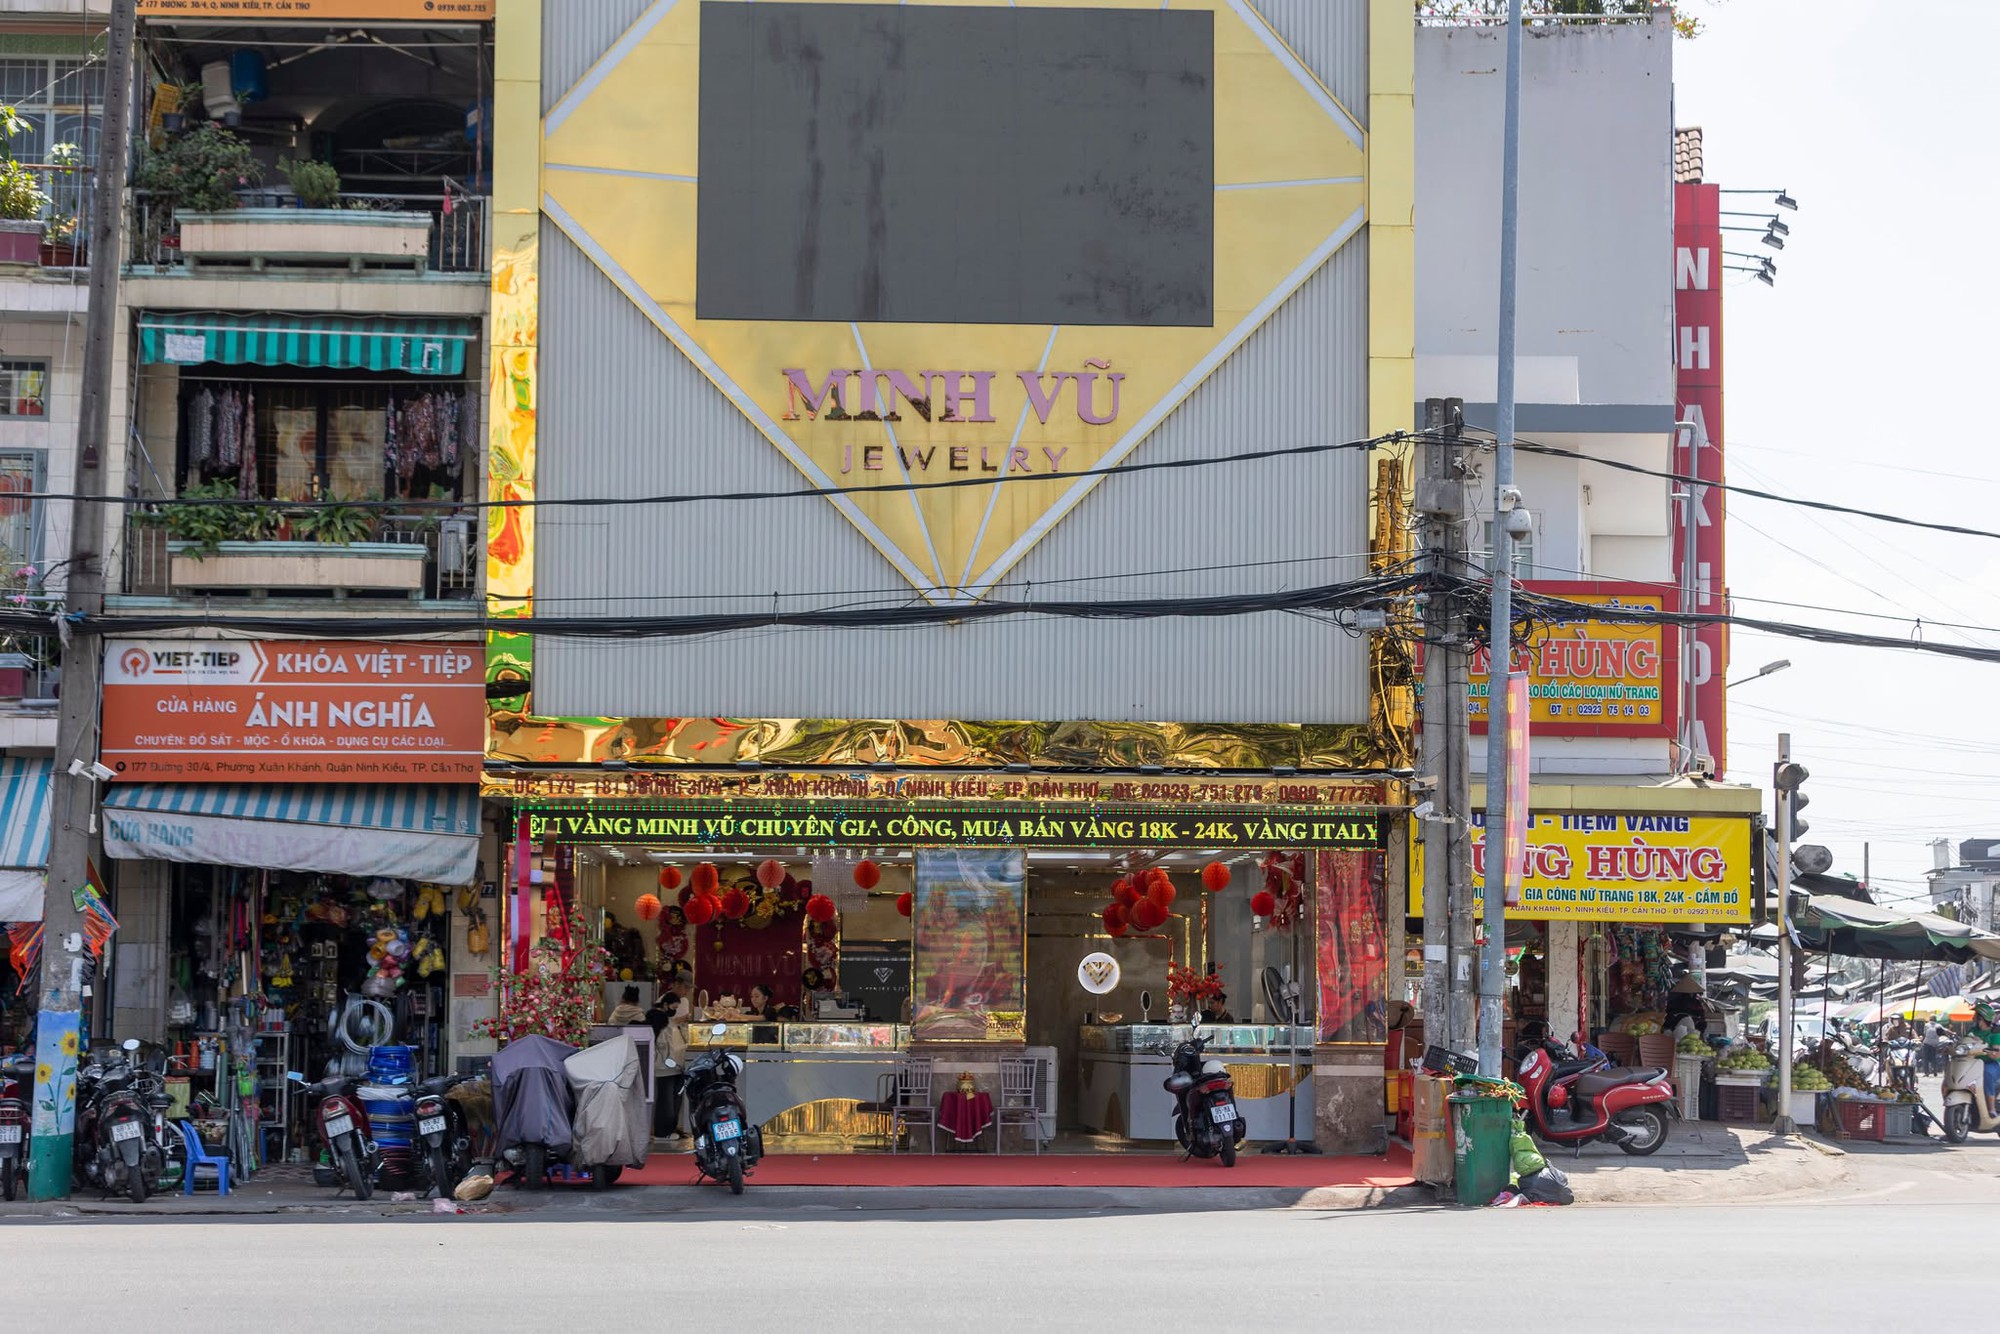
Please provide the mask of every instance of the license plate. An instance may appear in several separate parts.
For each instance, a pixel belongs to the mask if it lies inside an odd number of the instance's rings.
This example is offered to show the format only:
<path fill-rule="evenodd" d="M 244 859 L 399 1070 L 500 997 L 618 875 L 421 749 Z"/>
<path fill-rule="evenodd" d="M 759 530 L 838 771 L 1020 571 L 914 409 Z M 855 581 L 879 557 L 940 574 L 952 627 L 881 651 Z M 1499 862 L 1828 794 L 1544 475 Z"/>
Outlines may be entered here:
<path fill-rule="evenodd" d="M 335 1116 L 325 1121 L 324 1132 L 330 1138 L 335 1138 L 346 1135 L 352 1132 L 354 1128 L 354 1122 L 348 1116 Z"/>
<path fill-rule="evenodd" d="M 419 1133 L 426 1135 L 444 1133 L 447 1123 L 445 1117 L 436 1117 L 424 1118 L 418 1122 Z"/>
<path fill-rule="evenodd" d="M 1217 1104 L 1211 1108 L 1211 1119 L 1217 1125 L 1233 1123 L 1237 1118 L 1237 1110 L 1233 1103 Z"/>
<path fill-rule="evenodd" d="M 742 1133 L 742 1127 L 740 1122 L 733 1120 L 728 1120 L 715 1123 L 714 1130 L 714 1137 L 717 1141 L 732 1140 L 739 1138 Z"/>
<path fill-rule="evenodd" d="M 23 1128 L 18 1125 L 0 1125 L 0 1144 L 17 1144 L 23 1141 Z"/>
<path fill-rule="evenodd" d="M 110 1126 L 110 1136 L 115 1143 L 139 1138 L 142 1132 L 140 1126 L 137 1122 L 127 1121 L 114 1123 Z"/>

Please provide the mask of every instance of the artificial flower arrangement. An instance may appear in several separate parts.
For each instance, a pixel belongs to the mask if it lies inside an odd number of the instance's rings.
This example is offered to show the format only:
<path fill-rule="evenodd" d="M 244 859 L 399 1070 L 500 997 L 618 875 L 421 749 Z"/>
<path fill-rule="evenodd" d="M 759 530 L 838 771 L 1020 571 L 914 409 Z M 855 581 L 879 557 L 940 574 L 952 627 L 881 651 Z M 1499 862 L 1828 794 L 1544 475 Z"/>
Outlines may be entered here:
<path fill-rule="evenodd" d="M 587 936 L 582 913 L 572 905 L 565 914 L 562 934 L 552 931 L 536 944 L 534 956 L 525 972 L 505 978 L 501 1014 L 478 1025 L 483 1032 L 505 1042 L 534 1033 L 577 1046 L 586 1044 L 611 966 L 611 955 Z"/>
<path fill-rule="evenodd" d="M 1196 1008 L 1224 994 L 1224 986 L 1218 972 L 1212 969 L 1206 973 L 1169 962 L 1167 971 L 1169 1001 Z"/>

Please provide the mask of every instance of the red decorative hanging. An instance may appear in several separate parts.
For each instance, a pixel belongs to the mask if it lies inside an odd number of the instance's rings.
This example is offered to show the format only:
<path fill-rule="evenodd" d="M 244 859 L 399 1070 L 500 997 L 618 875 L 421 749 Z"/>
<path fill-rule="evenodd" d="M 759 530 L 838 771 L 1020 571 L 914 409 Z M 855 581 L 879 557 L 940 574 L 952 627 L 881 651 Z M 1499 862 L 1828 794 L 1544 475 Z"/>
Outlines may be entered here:
<path fill-rule="evenodd" d="M 1138 901 L 1141 895 L 1128 879 L 1122 877 L 1112 882 L 1111 891 L 1113 899 L 1121 905 L 1129 908 Z"/>
<path fill-rule="evenodd" d="M 709 923 L 716 915 L 718 905 L 715 897 L 704 894 L 697 894 L 688 901 L 683 910 L 689 924 L 698 926 Z"/>
<path fill-rule="evenodd" d="M 698 895 L 714 895 L 719 885 L 719 873 L 714 864 L 705 862 L 697 865 L 692 871 L 692 886 Z"/>
<path fill-rule="evenodd" d="M 1155 874 L 1149 873 L 1146 895 L 1148 900 L 1163 909 L 1170 908 L 1177 895 L 1176 888 L 1166 873 L 1154 867 Z"/>
<path fill-rule="evenodd" d="M 1204 888 L 1211 893 L 1220 892 L 1230 884 L 1232 876 L 1229 868 L 1219 861 L 1211 861 L 1202 869 L 1201 878 Z"/>
<path fill-rule="evenodd" d="M 1103 909 L 1102 918 L 1106 930 L 1115 934 L 1122 930 L 1127 924 L 1127 914 L 1124 905 L 1114 903 Z"/>
<path fill-rule="evenodd" d="M 838 915 L 838 908 L 832 899 L 824 895 L 815 894 L 807 900 L 805 910 L 809 918 L 818 923 L 831 923 Z"/>
<path fill-rule="evenodd" d="M 650 893 L 638 895 L 634 906 L 638 916 L 644 921 L 651 921 L 657 918 L 662 910 L 662 903 L 659 897 Z"/>
<path fill-rule="evenodd" d="M 750 900 L 746 892 L 740 888 L 732 887 L 721 896 L 720 908 L 723 915 L 730 920 L 740 920 L 749 912 Z"/>
<path fill-rule="evenodd" d="M 658 884 L 661 889 L 670 892 L 678 889 L 682 886 L 683 880 L 682 872 L 678 866 L 668 865 L 661 869 L 658 876 Z"/>
<path fill-rule="evenodd" d="M 863 859 L 855 864 L 852 873 L 852 878 L 855 885 L 865 891 L 873 890 L 880 882 L 882 874 L 880 865 L 871 859 Z"/>
<path fill-rule="evenodd" d="M 1273 915 L 1277 907 L 1277 900 L 1274 894 L 1267 890 L 1260 890 L 1251 896 L 1250 904 L 1252 912 L 1257 916 L 1268 918 Z"/>
<path fill-rule="evenodd" d="M 902 893 L 897 897 L 896 904 L 899 914 L 907 918 L 913 915 L 913 893 L 907 891 Z"/>
<path fill-rule="evenodd" d="M 766 859 L 757 866 L 755 874 L 757 883 L 767 889 L 773 889 L 783 883 L 787 873 L 784 865 L 775 859 Z"/>
<path fill-rule="evenodd" d="M 1129 918 L 1133 926 L 1142 931 L 1152 931 L 1165 923 L 1169 915 L 1168 909 L 1148 898 L 1139 901 L 1130 909 Z"/>

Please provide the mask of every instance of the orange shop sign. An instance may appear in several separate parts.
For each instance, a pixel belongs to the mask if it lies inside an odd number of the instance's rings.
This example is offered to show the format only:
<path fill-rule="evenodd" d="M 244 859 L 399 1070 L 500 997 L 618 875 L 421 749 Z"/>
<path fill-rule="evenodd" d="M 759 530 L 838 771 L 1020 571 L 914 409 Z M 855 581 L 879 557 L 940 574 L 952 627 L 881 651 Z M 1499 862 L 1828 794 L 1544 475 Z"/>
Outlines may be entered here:
<path fill-rule="evenodd" d="M 139 0 L 137 13 L 146 18 L 197 20 L 423 21 L 434 22 L 489 20 L 494 16 L 495 0 Z"/>
<path fill-rule="evenodd" d="M 479 780 L 485 721 L 483 657 L 477 644 L 280 640 L 253 641 L 116 639 L 106 646 L 101 758 L 121 779 L 224 783 L 299 782 L 436 783 Z"/>
<path fill-rule="evenodd" d="M 1672 737 L 1676 732 L 1679 670 L 1678 633 L 1655 622 L 1579 619 L 1537 627 L 1536 634 L 1514 645 L 1513 668 L 1529 675 L 1529 731 L 1532 736 L 1575 736 Z M 1676 599 L 1653 584 L 1529 581 L 1526 590 L 1584 605 L 1658 614 L 1672 610 Z M 1490 687 L 1487 654 L 1480 649 L 1470 661 L 1470 717 L 1474 734 L 1485 734 Z"/>

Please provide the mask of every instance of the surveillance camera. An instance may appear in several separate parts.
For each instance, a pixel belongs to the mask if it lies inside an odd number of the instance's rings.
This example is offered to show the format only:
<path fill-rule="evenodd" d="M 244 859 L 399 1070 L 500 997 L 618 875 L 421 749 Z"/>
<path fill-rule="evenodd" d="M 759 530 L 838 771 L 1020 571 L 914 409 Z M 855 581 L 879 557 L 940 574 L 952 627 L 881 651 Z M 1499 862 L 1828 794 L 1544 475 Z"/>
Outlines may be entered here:
<path fill-rule="evenodd" d="M 87 778 L 93 782 L 100 783 L 110 781 L 117 776 L 115 771 L 99 762 L 86 762 L 79 758 L 73 760 L 67 771 L 71 777 Z"/>
<path fill-rule="evenodd" d="M 91 778 L 98 782 L 109 782 L 117 777 L 116 771 L 100 762 L 93 762 L 89 767 L 88 771 Z"/>

